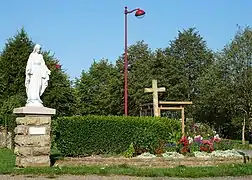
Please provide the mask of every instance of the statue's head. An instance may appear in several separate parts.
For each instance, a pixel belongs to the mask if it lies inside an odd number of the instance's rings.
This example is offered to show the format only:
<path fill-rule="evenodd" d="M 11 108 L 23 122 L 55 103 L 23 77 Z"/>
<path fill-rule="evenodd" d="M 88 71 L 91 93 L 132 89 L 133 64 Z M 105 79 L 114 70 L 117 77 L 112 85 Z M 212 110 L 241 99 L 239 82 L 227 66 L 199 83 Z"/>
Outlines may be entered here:
<path fill-rule="evenodd" d="M 41 47 L 39 44 L 37 44 L 34 46 L 33 53 L 36 53 L 34 52 L 39 53 L 40 53 Z"/>

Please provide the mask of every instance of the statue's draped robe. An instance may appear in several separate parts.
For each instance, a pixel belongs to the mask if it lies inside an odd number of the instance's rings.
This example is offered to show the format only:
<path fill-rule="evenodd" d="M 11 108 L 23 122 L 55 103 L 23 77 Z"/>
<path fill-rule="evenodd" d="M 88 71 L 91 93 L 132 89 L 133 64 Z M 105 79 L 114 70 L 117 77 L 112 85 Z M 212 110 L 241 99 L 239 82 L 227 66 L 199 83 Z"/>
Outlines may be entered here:
<path fill-rule="evenodd" d="M 27 104 L 42 105 L 42 100 L 41 102 L 40 96 L 41 96 L 48 85 L 48 83 L 50 71 L 45 64 L 45 62 L 42 55 L 37 53 L 34 53 L 34 52 L 30 54 L 27 64 L 26 69 L 26 78 L 25 82 L 27 97 Z"/>

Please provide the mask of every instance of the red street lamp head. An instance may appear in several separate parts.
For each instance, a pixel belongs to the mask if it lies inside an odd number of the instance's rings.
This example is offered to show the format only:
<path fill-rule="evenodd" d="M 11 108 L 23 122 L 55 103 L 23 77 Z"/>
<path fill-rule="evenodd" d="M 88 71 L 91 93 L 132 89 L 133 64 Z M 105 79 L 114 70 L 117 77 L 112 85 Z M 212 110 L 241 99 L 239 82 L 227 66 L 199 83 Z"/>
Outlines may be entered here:
<path fill-rule="evenodd" d="M 141 9 L 137 9 L 136 13 L 135 14 L 136 17 L 139 18 L 143 18 L 145 14 L 145 11 Z"/>

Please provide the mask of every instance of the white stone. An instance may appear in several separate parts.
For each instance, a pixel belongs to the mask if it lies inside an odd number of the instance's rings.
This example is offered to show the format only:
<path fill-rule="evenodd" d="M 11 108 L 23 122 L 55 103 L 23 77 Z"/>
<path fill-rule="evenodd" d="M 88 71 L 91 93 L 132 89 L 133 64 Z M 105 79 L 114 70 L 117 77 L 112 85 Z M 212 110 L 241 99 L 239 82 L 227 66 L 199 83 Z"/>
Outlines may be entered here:
<path fill-rule="evenodd" d="M 44 127 L 29 127 L 29 134 L 32 135 L 45 135 L 46 133 L 46 128 Z"/>
<path fill-rule="evenodd" d="M 56 112 L 56 110 L 51 108 L 43 107 L 36 107 L 24 106 L 26 107 L 15 108 L 13 112 L 15 114 L 19 114 L 34 115 L 54 115 Z"/>
<path fill-rule="evenodd" d="M 176 152 L 167 152 L 167 151 L 161 155 L 165 158 L 172 158 L 179 159 L 184 158 L 184 155 L 180 154 Z"/>
<path fill-rule="evenodd" d="M 25 83 L 27 98 L 26 106 L 30 106 L 43 107 L 42 101 L 40 97 L 43 93 L 48 85 L 49 77 L 49 76 L 51 72 L 46 65 L 44 60 L 42 54 L 40 54 L 41 46 L 37 44 L 36 44 L 33 51 L 30 55 L 27 62 L 26 71 L 25 73 L 26 75 Z"/>
<path fill-rule="evenodd" d="M 150 153 L 146 152 L 148 153 L 144 153 L 136 157 L 139 158 L 154 158 L 157 156 Z"/>

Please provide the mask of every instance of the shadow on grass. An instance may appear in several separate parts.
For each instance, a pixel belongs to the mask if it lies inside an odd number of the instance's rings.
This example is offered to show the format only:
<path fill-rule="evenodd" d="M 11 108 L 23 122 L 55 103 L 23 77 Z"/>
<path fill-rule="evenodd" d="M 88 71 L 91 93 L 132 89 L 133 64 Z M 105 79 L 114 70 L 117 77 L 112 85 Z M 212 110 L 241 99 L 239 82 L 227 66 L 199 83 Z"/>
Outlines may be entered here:
<path fill-rule="evenodd" d="M 54 166 L 55 162 L 58 160 L 62 160 L 63 158 L 63 157 L 60 151 L 59 152 L 56 148 L 52 148 L 51 150 L 50 157 L 50 166 Z"/>

